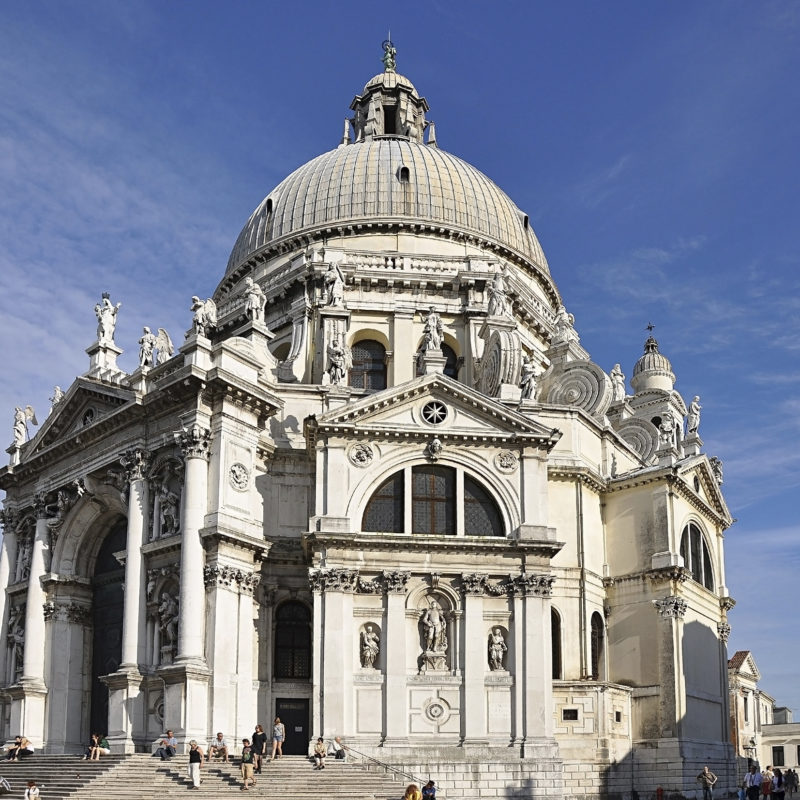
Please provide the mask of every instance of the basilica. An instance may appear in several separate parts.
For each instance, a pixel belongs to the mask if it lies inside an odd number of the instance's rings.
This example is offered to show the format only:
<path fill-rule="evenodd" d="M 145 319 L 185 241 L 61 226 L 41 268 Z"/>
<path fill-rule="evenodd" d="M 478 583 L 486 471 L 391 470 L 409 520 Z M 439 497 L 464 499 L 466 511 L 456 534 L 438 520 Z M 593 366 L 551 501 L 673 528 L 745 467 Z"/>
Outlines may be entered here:
<path fill-rule="evenodd" d="M 397 68 L 394 48 L 386 42 L 382 70 L 353 98 L 340 141 L 273 187 L 245 223 L 212 298 L 187 295 L 186 335 L 145 329 L 138 344 L 114 338 L 120 298 L 101 296 L 94 310 L 86 309 L 88 370 L 61 393 L 31 439 L 20 407 L 0 484 L 5 491 L 1 569 L 0 723 L 5 739 L 21 732 L 46 753 L 79 753 L 91 730 L 107 734 L 114 751 L 148 751 L 168 727 L 182 744 L 221 731 L 236 743 L 278 716 L 286 726 L 285 753 L 305 754 L 312 739 L 340 735 L 353 751 L 437 780 L 447 798 L 496 796 L 502 786 L 525 797 L 632 797 L 657 791 L 694 796 L 696 775 L 707 763 L 726 787 L 735 785 L 728 704 L 727 613 L 734 604 L 726 589 L 723 539 L 732 519 L 721 492 L 722 464 L 702 449 L 700 398 L 679 395 L 672 366 L 651 334 L 634 365 L 597 365 L 582 344 L 527 214 L 478 169 L 438 147 L 427 101 Z M 128 374 L 116 364 L 122 346 L 139 349 L 139 368 Z"/>

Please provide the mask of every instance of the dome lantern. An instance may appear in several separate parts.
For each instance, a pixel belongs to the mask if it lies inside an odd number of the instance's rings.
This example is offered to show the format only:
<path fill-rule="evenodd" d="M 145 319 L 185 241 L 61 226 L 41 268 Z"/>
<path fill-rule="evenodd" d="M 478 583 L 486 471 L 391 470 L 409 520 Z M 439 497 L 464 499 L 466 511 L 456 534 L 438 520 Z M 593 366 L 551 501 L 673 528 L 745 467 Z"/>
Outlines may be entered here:
<path fill-rule="evenodd" d="M 635 364 L 631 380 L 631 384 L 636 394 L 652 390 L 670 392 L 674 389 L 675 377 L 670 362 L 659 350 L 658 342 L 652 335 L 652 326 L 647 326 L 651 332 L 644 346 L 644 353 Z"/>

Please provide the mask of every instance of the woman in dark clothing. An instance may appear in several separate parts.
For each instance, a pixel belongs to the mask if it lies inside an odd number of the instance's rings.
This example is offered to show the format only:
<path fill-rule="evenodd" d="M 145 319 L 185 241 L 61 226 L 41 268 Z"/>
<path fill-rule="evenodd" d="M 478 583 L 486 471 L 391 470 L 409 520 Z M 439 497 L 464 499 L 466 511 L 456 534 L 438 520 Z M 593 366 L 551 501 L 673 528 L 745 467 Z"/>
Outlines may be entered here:
<path fill-rule="evenodd" d="M 261 774 L 262 764 L 263 759 L 266 750 L 267 736 L 260 724 L 256 724 L 252 739 L 252 750 L 254 758 L 254 770 L 255 774 Z"/>

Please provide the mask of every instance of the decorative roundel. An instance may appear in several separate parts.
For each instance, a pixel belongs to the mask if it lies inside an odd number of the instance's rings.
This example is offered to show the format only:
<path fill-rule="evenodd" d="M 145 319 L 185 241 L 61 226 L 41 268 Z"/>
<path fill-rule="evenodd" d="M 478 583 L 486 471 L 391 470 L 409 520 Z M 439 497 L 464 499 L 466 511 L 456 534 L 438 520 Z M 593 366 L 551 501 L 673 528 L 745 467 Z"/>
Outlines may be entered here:
<path fill-rule="evenodd" d="M 422 408 L 422 416 L 425 421 L 432 425 L 437 425 L 442 423 L 447 418 L 448 412 L 447 407 L 439 401 L 431 401 Z"/>
<path fill-rule="evenodd" d="M 431 698 L 425 704 L 423 710 L 424 716 L 431 722 L 437 725 L 445 723 L 450 718 L 450 708 L 448 704 L 440 698 Z"/>
<path fill-rule="evenodd" d="M 239 462 L 237 462 L 231 465 L 229 476 L 231 485 L 236 489 L 240 491 L 243 491 L 247 489 L 249 482 L 250 475 L 249 471 L 245 465 Z"/>
<path fill-rule="evenodd" d="M 351 448 L 349 455 L 349 459 L 355 466 L 362 467 L 367 467 L 373 461 L 374 453 L 372 447 L 368 444 L 358 444 Z"/>
<path fill-rule="evenodd" d="M 439 703 L 432 703 L 426 708 L 427 716 L 432 720 L 437 721 L 444 715 L 445 711 L 443 706 Z"/>
<path fill-rule="evenodd" d="M 521 350 L 519 344 L 519 334 L 505 330 L 494 330 L 485 346 L 480 366 L 479 389 L 485 394 L 492 397 L 499 395 L 501 384 L 518 384 L 521 366 Z"/>
<path fill-rule="evenodd" d="M 643 461 L 649 462 L 658 447 L 659 439 L 659 432 L 650 421 L 633 418 L 624 421 L 619 425 L 618 433 L 637 453 Z"/>
<path fill-rule="evenodd" d="M 518 458 L 516 454 L 511 451 L 506 450 L 499 453 L 495 456 L 494 462 L 498 470 L 505 473 L 513 473 L 518 468 Z"/>

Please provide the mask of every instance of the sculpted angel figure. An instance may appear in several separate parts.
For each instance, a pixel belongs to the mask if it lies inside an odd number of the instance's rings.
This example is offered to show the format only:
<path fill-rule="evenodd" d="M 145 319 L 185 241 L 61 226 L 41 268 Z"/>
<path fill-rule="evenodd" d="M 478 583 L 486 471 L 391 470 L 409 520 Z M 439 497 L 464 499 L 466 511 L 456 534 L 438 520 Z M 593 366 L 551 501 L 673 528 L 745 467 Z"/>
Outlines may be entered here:
<path fill-rule="evenodd" d="M 443 325 L 440 317 L 435 308 L 431 306 L 425 321 L 423 332 L 423 340 L 421 350 L 440 350 L 443 337 Z"/>
<path fill-rule="evenodd" d="M 675 442 L 674 422 L 671 410 L 667 409 L 664 413 L 662 419 L 659 429 L 660 433 L 660 439 L 662 446 L 674 446 Z"/>
<path fill-rule="evenodd" d="M 622 371 L 619 363 L 616 363 L 611 370 L 610 375 L 612 382 L 612 402 L 620 402 L 624 400 L 626 395 L 625 376 Z"/>
<path fill-rule="evenodd" d="M 102 296 L 101 302 L 95 305 L 94 309 L 98 322 L 97 337 L 100 344 L 113 344 L 117 313 L 122 304 L 119 301 L 115 306 L 111 303 L 109 293 L 104 292 Z"/>
<path fill-rule="evenodd" d="M 349 349 L 345 346 L 341 344 L 339 338 L 335 337 L 328 348 L 328 367 L 326 371 L 329 379 L 329 383 L 333 385 L 340 385 L 345 382 L 348 371 L 352 365 L 352 360 Z"/>
<path fill-rule="evenodd" d="M 255 321 L 264 322 L 264 314 L 267 298 L 260 285 L 248 276 L 245 280 L 245 285 L 244 295 L 246 299 L 245 304 L 245 310 L 248 316 Z"/>
<path fill-rule="evenodd" d="M 158 334 L 155 341 L 156 357 L 156 362 L 159 366 L 169 360 L 174 353 L 174 345 L 167 331 L 163 328 L 158 328 Z"/>
<path fill-rule="evenodd" d="M 152 367 L 154 363 L 154 351 L 156 344 L 156 337 L 152 333 L 149 327 L 145 326 L 143 329 L 143 336 L 137 341 L 140 346 L 139 355 L 139 366 L 143 368 L 148 367 Z"/>
<path fill-rule="evenodd" d="M 506 644 L 500 628 L 494 628 L 490 637 L 489 648 L 489 661 L 491 670 L 499 670 L 503 669 L 503 657 L 507 650 Z"/>
<path fill-rule="evenodd" d="M 689 406 L 687 418 L 687 433 L 697 433 L 700 422 L 700 415 L 702 406 L 700 404 L 700 396 L 694 396 L 692 402 Z"/>
<path fill-rule="evenodd" d="M 527 355 L 523 355 L 523 362 L 521 368 L 520 388 L 522 388 L 521 399 L 534 399 L 536 388 L 536 379 L 538 375 L 536 367 L 531 358 Z"/>
<path fill-rule="evenodd" d="M 556 313 L 555 324 L 555 330 L 552 342 L 554 344 L 577 340 L 578 336 L 574 329 L 574 315 L 568 313 L 562 304 Z"/>
<path fill-rule="evenodd" d="M 344 276 L 338 263 L 330 263 L 324 275 L 324 284 L 325 294 L 324 303 L 329 306 L 336 307 L 344 307 Z"/>
<path fill-rule="evenodd" d="M 509 312 L 509 303 L 504 273 L 504 270 L 498 270 L 494 275 L 492 282 L 488 288 L 489 301 L 488 304 L 488 316 L 506 316 Z"/>
<path fill-rule="evenodd" d="M 426 650 L 429 652 L 445 652 L 447 645 L 447 641 L 445 627 L 446 622 L 442 608 L 436 599 L 432 598 L 429 603 L 422 620 L 425 633 Z"/>
<path fill-rule="evenodd" d="M 191 309 L 193 313 L 193 324 L 194 330 L 197 335 L 206 337 L 210 331 L 216 325 L 217 319 L 217 312 L 216 305 L 212 298 L 208 298 L 205 302 L 198 297 L 193 295 Z"/>
<path fill-rule="evenodd" d="M 164 634 L 166 644 L 174 644 L 177 640 L 178 616 L 178 604 L 177 599 L 168 592 L 162 592 L 160 604 L 158 608 L 160 627 Z"/>
<path fill-rule="evenodd" d="M 367 625 L 362 635 L 361 649 L 362 665 L 365 667 L 373 667 L 380 651 L 380 641 L 378 636 L 371 625 Z"/>

